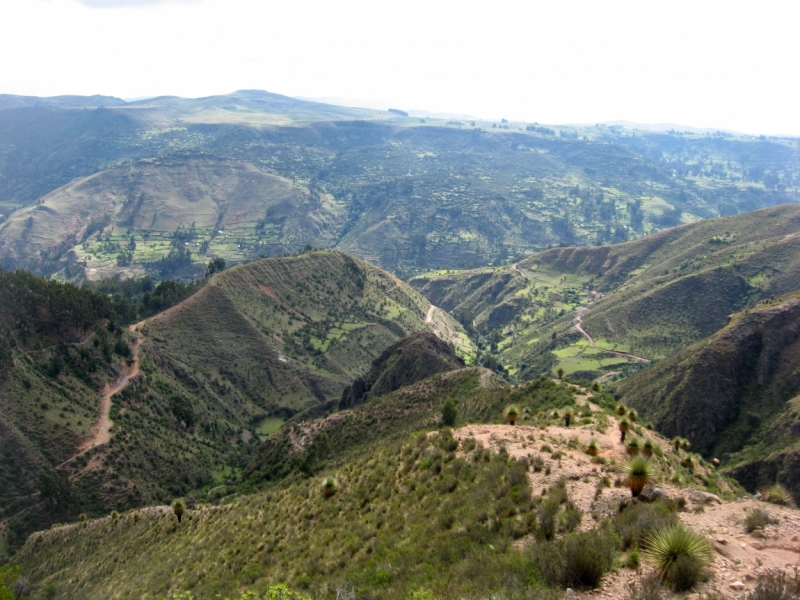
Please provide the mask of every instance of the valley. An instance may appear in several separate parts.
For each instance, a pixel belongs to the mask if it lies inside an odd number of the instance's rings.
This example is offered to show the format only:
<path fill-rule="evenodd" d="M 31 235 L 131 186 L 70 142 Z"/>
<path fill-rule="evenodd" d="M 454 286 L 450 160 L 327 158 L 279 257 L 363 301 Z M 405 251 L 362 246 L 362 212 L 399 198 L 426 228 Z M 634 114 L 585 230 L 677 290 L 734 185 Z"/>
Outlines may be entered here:
<path fill-rule="evenodd" d="M 763 600 L 762 587 L 800 595 L 797 570 L 800 490 L 800 152 L 797 138 L 709 132 L 649 131 L 612 125 L 570 125 L 410 116 L 408 112 L 346 108 L 247 90 L 204 98 L 161 97 L 127 102 L 114 97 L 0 97 L 0 596 L 33 598 L 250 599 L 542 599 L 572 596 L 662 600 L 690 591 L 694 597 Z M 692 541 L 682 558 L 659 564 L 655 557 L 658 534 Z"/>

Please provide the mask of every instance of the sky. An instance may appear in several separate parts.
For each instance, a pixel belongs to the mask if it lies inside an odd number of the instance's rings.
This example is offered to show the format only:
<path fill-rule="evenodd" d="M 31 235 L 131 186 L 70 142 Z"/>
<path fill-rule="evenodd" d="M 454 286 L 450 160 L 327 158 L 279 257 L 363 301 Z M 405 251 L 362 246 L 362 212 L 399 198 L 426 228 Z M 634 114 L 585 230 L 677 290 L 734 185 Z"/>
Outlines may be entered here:
<path fill-rule="evenodd" d="M 194 97 L 228 93 L 240 89 L 261 89 L 297 97 L 358 99 L 362 104 L 553 124 L 625 121 L 717 128 L 755 134 L 800 135 L 800 79 L 798 75 L 800 2 L 763 0 L 744 2 L 734 0 L 538 1 L 343 0 L 0 0 L 0 93 L 30 95 L 101 94 L 127 98 L 167 95 Z"/>

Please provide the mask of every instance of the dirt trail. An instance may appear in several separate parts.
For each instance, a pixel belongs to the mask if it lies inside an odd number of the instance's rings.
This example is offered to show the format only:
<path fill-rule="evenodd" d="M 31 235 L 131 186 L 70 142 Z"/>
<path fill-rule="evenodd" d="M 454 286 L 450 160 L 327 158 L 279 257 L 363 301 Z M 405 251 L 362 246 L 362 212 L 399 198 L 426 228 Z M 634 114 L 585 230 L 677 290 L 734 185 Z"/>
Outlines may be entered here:
<path fill-rule="evenodd" d="M 700 598 L 702 594 L 717 591 L 722 598 L 743 599 L 752 592 L 759 573 L 782 570 L 791 574 L 793 566 L 800 564 L 800 511 L 751 499 L 726 502 L 713 495 L 705 495 L 694 489 L 673 484 L 666 473 L 656 473 L 657 484 L 670 498 L 684 497 L 687 501 L 686 509 L 678 513 L 679 519 L 693 530 L 708 537 L 715 551 L 710 580 L 699 587 L 691 597 Z M 589 440 L 596 439 L 600 454 L 608 466 L 613 459 L 619 465 L 629 460 L 619 439 L 618 421 L 610 417 L 608 428 L 599 428 L 595 425 L 565 427 L 552 425 L 544 429 L 527 425 L 468 425 L 455 430 L 452 434 L 458 439 L 472 438 L 497 452 L 502 446 L 513 458 L 538 457 L 544 461 L 542 471 L 529 473 L 530 484 L 536 495 L 562 477 L 566 478 L 569 497 L 584 515 L 580 530 L 588 530 L 618 513 L 620 502 L 630 501 L 630 492 L 624 487 L 606 487 L 597 495 L 598 485 L 605 475 L 615 480 L 620 477 L 619 469 L 594 464 L 584 451 Z M 629 587 L 649 571 L 649 567 L 643 566 L 638 569 L 619 568 L 607 574 L 598 590 L 576 593 L 573 598 L 602 598 L 619 599 L 628 597 Z M 755 509 L 765 510 L 777 522 L 751 534 L 746 533 L 743 523 L 744 518 Z M 668 441 L 654 434 L 651 438 L 666 456 L 673 453 Z M 534 537 L 520 539 L 516 544 L 521 547 L 535 543 Z M 542 449 L 546 445 L 561 453 L 560 458 L 554 458 L 550 451 Z"/>
<path fill-rule="evenodd" d="M 100 418 L 92 427 L 92 435 L 83 441 L 77 453 L 56 467 L 57 469 L 62 468 L 74 460 L 97 446 L 107 444 L 110 440 L 113 423 L 110 419 L 110 413 L 112 402 L 111 398 L 125 388 L 131 379 L 139 375 L 139 367 L 138 352 L 142 341 L 137 337 L 131 344 L 132 363 L 123 365 L 122 372 L 115 382 L 106 384 L 102 391 L 100 407 Z M 138 324 L 131 326 L 131 331 L 135 331 Z"/>
<path fill-rule="evenodd" d="M 577 308 L 577 314 L 575 318 L 574 325 L 575 329 L 588 341 L 590 347 L 595 348 L 600 351 L 617 357 L 626 358 L 637 362 L 650 363 L 650 359 L 628 353 L 615 350 L 602 348 L 595 345 L 595 342 L 591 335 L 582 328 L 582 317 L 592 309 L 587 306 Z"/>

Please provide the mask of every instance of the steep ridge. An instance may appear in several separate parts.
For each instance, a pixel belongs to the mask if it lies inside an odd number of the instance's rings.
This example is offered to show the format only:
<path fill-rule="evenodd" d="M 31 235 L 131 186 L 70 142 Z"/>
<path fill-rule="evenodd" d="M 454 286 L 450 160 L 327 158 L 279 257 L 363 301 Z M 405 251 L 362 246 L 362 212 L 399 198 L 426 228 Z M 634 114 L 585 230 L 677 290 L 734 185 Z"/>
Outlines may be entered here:
<path fill-rule="evenodd" d="M 716 456 L 722 459 L 726 469 L 752 491 L 776 482 L 783 484 L 800 501 L 800 415 L 797 411 L 800 382 L 800 292 L 788 296 L 762 302 L 754 309 L 731 316 L 729 324 L 712 336 L 680 352 L 615 386 L 614 390 L 621 400 L 637 408 L 666 435 L 688 437 L 698 451 L 709 457 Z"/>
<path fill-rule="evenodd" d="M 800 206 L 785 205 L 742 215 L 684 225 L 614 246 L 556 248 L 531 256 L 510 267 L 416 277 L 409 284 L 464 322 L 472 322 L 480 333 L 498 345 L 497 358 L 521 377 L 531 377 L 560 366 L 568 373 L 595 377 L 634 360 L 607 357 L 607 349 L 648 359 L 661 359 L 722 328 L 728 315 L 771 296 L 791 292 L 800 278 Z M 577 311 L 581 310 L 581 327 L 595 341 L 594 348 L 574 326 Z"/>
<path fill-rule="evenodd" d="M 413 332 L 432 330 L 424 321 L 429 303 L 394 276 L 342 253 L 327 251 L 259 261 L 227 270 L 211 278 L 199 291 L 178 305 L 127 330 L 124 310 L 104 295 L 20 273 L 0 273 L 0 327 L 0 427 L 2 431 L 0 521 L 17 514 L 3 528 L 12 551 L 31 529 L 74 518 L 82 512 L 93 515 L 161 502 L 234 480 L 255 454 L 264 429 L 309 406 L 338 401 L 346 385 L 363 373 L 387 346 Z"/>
<path fill-rule="evenodd" d="M 141 330 L 152 343 L 153 352 L 177 361 L 210 385 L 234 385 L 242 395 L 241 402 L 270 408 L 285 407 L 295 410 L 339 397 L 347 384 L 366 371 L 372 362 L 386 347 L 413 332 L 432 329 L 424 321 L 428 303 L 406 285 L 386 272 L 345 254 L 333 251 L 319 251 L 292 257 L 261 260 L 225 271 L 190 299 L 147 323 Z"/>
<path fill-rule="evenodd" d="M 437 373 L 459 369 L 465 366 L 464 360 L 457 356 L 448 344 L 432 333 L 420 332 L 403 339 L 384 350 L 379 357 L 374 360 L 370 369 L 363 377 L 358 377 L 344 390 L 339 405 L 340 409 L 349 408 L 368 399 L 384 395 Z"/>

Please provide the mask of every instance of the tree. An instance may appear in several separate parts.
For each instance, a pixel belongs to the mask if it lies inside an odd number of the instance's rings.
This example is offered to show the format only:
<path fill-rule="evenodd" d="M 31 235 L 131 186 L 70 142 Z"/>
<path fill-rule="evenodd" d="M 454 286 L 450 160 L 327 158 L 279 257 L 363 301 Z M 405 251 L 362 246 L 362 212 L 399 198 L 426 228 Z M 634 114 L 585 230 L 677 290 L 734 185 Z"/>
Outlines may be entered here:
<path fill-rule="evenodd" d="M 571 420 L 574 416 L 574 410 L 571 408 L 566 408 L 563 414 L 565 425 L 568 428 L 570 425 Z"/>
<path fill-rule="evenodd" d="M 208 264 L 205 275 L 206 278 L 210 277 L 217 273 L 222 272 L 226 267 L 226 262 L 222 257 L 218 257 L 212 259 Z"/>
<path fill-rule="evenodd" d="M 446 426 L 450 427 L 454 426 L 456 421 L 457 415 L 457 411 L 455 403 L 452 398 L 448 398 L 445 402 L 442 409 L 442 423 Z"/>
<path fill-rule="evenodd" d="M 557 371 L 557 374 L 560 381 L 563 377 L 565 373 L 564 369 L 563 368 L 559 368 Z"/>
<path fill-rule="evenodd" d="M 179 523 L 182 521 L 182 517 L 185 511 L 185 505 L 183 501 L 177 498 L 172 505 L 173 511 L 176 516 Z"/>

